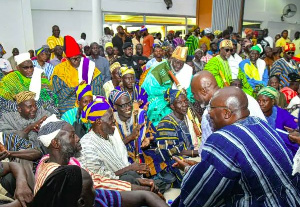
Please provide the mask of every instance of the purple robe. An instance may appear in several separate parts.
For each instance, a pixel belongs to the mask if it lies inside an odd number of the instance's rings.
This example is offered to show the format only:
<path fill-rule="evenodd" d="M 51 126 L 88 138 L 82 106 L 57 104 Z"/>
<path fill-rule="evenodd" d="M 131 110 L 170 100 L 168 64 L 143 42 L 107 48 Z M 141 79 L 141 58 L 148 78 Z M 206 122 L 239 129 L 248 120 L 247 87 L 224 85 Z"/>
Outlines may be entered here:
<path fill-rule="evenodd" d="M 299 126 L 298 125 L 294 120 L 295 119 L 288 111 L 277 106 L 273 106 L 273 111 L 271 116 L 267 117 L 266 118 L 268 122 L 271 126 L 273 128 L 276 130 L 283 140 L 288 148 L 289 148 L 294 156 L 299 147 L 299 145 L 290 141 L 287 134 L 279 131 L 275 129 L 277 129 L 287 132 L 284 127 L 285 126 L 290 128 L 295 129 Z"/>

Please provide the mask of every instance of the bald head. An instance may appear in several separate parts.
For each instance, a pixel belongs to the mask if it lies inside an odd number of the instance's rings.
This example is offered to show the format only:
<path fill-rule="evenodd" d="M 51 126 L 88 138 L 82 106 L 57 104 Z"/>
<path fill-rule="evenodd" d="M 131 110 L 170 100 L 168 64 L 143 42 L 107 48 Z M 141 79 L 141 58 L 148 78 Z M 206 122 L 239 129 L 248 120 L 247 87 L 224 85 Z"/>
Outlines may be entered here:
<path fill-rule="evenodd" d="M 219 88 L 218 86 L 215 78 L 210 72 L 206 71 L 199 71 L 193 78 L 191 84 L 191 88 L 192 92 L 194 95 L 194 97 L 202 106 L 203 107 L 207 105 L 214 94 Z"/>
<path fill-rule="evenodd" d="M 212 120 L 214 124 L 215 129 L 219 129 L 225 126 L 230 125 L 243 118 L 246 118 L 250 113 L 248 109 L 248 100 L 246 94 L 240 89 L 236 87 L 225 87 L 227 88 L 220 89 L 214 94 L 211 100 L 209 113 Z"/>
<path fill-rule="evenodd" d="M 80 199 L 78 201 L 78 205 L 79 207 L 84 206 L 93 206 L 94 203 L 95 193 L 93 186 L 93 181 L 91 177 L 88 172 L 83 169 L 81 169 L 82 177 L 82 191 Z"/>

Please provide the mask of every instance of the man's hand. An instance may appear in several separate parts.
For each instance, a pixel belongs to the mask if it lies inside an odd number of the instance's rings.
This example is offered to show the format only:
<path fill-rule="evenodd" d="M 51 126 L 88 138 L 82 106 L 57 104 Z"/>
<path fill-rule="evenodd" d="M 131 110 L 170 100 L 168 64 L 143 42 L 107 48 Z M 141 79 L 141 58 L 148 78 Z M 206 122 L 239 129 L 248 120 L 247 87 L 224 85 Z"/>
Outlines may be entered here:
<path fill-rule="evenodd" d="M 145 138 L 142 143 L 141 146 L 142 149 L 147 148 L 150 144 L 150 140 L 151 142 L 150 138 Z"/>
<path fill-rule="evenodd" d="M 144 60 L 139 60 L 138 62 L 140 66 L 141 64 L 141 66 L 145 64 L 145 61 Z"/>
<path fill-rule="evenodd" d="M 47 118 L 47 116 L 43 116 L 41 119 L 34 123 L 33 122 L 32 129 L 33 130 L 38 131 L 39 130 L 41 125 Z"/>
<path fill-rule="evenodd" d="M 149 173 L 150 169 L 149 170 L 149 166 L 148 166 L 144 163 L 134 163 L 130 165 L 132 171 L 135 171 L 140 174 L 145 174 Z"/>
<path fill-rule="evenodd" d="M 10 155 L 10 153 L 6 150 L 2 152 L 0 152 L 0 161 L 5 159 L 9 157 Z"/>
<path fill-rule="evenodd" d="M 192 165 L 198 164 L 198 162 L 190 160 L 182 160 L 174 156 L 172 157 L 174 161 L 175 161 L 177 162 L 173 164 L 172 167 L 174 167 L 178 168 L 183 171 L 184 171 L 185 167 L 190 166 L 194 166 Z"/>
<path fill-rule="evenodd" d="M 298 131 L 291 128 L 285 126 L 284 128 L 289 132 L 289 135 L 288 135 L 291 142 L 298 143 L 296 144 L 300 145 L 300 133 Z"/>
<path fill-rule="evenodd" d="M 144 122 L 142 125 L 138 125 L 135 127 L 134 128 L 130 136 L 130 140 L 132 141 L 137 139 L 138 138 L 140 133 L 140 129 L 146 124 Z"/>
<path fill-rule="evenodd" d="M 144 105 L 143 110 L 147 111 L 148 110 L 149 102 L 148 102 Z"/>
<path fill-rule="evenodd" d="M 159 191 L 158 187 L 155 185 L 153 180 L 151 179 L 147 179 L 143 178 L 145 179 L 141 178 L 137 178 L 137 179 L 139 182 L 141 186 L 145 186 L 150 187 L 150 191 L 153 192 L 157 194 Z"/>
<path fill-rule="evenodd" d="M 25 207 L 27 206 L 26 203 L 30 203 L 33 199 L 33 194 L 29 187 L 28 186 L 26 182 L 22 182 L 22 183 L 17 185 L 15 192 L 15 198 L 18 199 L 22 206 Z"/>

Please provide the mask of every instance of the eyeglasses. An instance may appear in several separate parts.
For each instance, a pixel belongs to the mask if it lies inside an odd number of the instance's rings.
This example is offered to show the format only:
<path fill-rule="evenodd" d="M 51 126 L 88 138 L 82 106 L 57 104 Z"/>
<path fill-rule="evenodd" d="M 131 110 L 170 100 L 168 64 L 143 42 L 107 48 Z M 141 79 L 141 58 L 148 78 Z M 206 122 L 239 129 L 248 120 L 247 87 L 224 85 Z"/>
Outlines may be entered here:
<path fill-rule="evenodd" d="M 228 51 L 233 52 L 233 49 L 225 49 L 226 52 L 230 52 Z"/>
<path fill-rule="evenodd" d="M 31 69 L 35 68 L 33 67 L 35 66 L 23 66 L 25 67 L 21 67 L 26 70 L 30 68 Z"/>
<path fill-rule="evenodd" d="M 294 55 L 294 52 L 287 52 L 288 55 Z"/>
<path fill-rule="evenodd" d="M 69 60 L 73 62 L 80 61 L 81 60 L 81 56 L 77 56 L 79 57 L 68 58 L 71 59 Z"/>
<path fill-rule="evenodd" d="M 114 104 L 120 107 L 122 109 L 124 109 L 130 106 L 132 106 L 132 102 L 133 103 L 131 100 L 130 102 L 120 105 L 118 104 Z"/>

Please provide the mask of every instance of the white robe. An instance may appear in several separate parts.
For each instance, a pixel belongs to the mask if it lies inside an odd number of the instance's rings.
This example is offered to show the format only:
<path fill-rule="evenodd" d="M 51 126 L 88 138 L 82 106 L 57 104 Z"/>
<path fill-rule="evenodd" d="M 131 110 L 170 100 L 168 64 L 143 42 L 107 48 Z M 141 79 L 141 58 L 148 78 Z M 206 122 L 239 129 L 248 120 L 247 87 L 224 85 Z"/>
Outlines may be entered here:
<path fill-rule="evenodd" d="M 192 67 L 184 63 L 184 65 L 182 69 L 178 72 L 175 72 L 175 75 L 180 84 L 181 87 L 185 89 L 188 89 L 190 86 L 192 78 L 193 72 L 193 71 Z M 178 89 L 175 83 L 174 83 L 172 87 L 172 89 Z"/>

